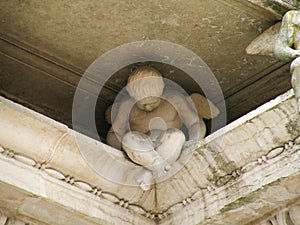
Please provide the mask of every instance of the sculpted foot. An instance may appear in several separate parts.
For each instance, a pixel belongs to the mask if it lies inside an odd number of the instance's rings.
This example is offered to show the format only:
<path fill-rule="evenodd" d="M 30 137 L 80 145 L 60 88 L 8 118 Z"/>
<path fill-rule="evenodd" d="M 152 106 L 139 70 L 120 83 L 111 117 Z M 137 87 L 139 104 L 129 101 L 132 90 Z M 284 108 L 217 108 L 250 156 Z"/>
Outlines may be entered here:
<path fill-rule="evenodd" d="M 122 147 L 126 152 L 129 158 L 134 162 L 146 168 L 152 172 L 154 178 L 160 177 L 167 172 L 170 168 L 170 164 L 154 149 L 154 145 L 149 136 L 141 133 L 135 132 L 128 132 L 124 137 L 122 141 Z"/>
<path fill-rule="evenodd" d="M 141 189 L 145 191 L 146 191 L 150 190 L 151 186 L 154 182 L 154 179 L 162 176 L 168 172 L 171 167 L 167 162 L 166 163 L 161 165 L 161 166 L 155 168 L 155 170 L 151 171 L 147 169 L 144 169 L 140 176 L 138 177 L 137 181 L 139 184 Z"/>
<path fill-rule="evenodd" d="M 138 178 L 138 180 L 137 180 L 140 186 L 140 187 L 143 191 L 147 191 L 150 190 L 151 185 L 153 182 L 153 175 L 151 171 L 145 169 L 142 173 Z"/>
<path fill-rule="evenodd" d="M 151 169 L 152 169 L 153 175 L 154 178 L 158 178 L 164 175 L 170 170 L 171 166 L 167 161 L 163 160 L 157 163 L 154 163 L 154 164 Z"/>

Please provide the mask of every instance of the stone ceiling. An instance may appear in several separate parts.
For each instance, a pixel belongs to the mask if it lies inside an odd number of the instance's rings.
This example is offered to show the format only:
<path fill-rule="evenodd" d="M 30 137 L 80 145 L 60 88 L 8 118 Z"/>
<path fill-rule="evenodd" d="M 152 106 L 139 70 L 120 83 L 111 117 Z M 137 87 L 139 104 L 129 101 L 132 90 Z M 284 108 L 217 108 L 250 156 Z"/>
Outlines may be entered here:
<path fill-rule="evenodd" d="M 264 0 L 205 0 L 199 1 L 169 0 L 165 1 L 153 0 L 149 1 L 143 0 L 114 1 L 110 0 L 74 1 L 70 0 L 58 1 L 49 0 L 41 1 L 20 0 L 0 1 L 0 94 L 66 124 L 71 127 L 72 121 L 72 105 L 73 97 L 77 84 L 85 70 L 93 61 L 106 52 L 120 45 L 131 42 L 145 40 L 162 40 L 172 42 L 183 46 L 191 50 L 203 59 L 211 69 L 219 82 L 225 97 L 227 109 L 228 123 L 276 96 L 290 89 L 289 65 L 270 57 L 246 55 L 245 50 L 251 41 L 269 27 L 281 19 L 281 15 L 289 8 L 293 8 L 294 1 Z M 124 86 L 130 68 L 124 68 L 105 84 L 105 90 L 99 98 L 97 106 L 96 118 L 98 122 L 100 135 L 104 137 L 108 126 L 104 121 L 104 112 L 107 106 L 112 103 L 117 93 Z M 187 75 L 176 69 L 160 65 L 159 68 L 167 78 L 173 73 L 172 78 L 190 93 L 201 90 L 191 80 Z"/>

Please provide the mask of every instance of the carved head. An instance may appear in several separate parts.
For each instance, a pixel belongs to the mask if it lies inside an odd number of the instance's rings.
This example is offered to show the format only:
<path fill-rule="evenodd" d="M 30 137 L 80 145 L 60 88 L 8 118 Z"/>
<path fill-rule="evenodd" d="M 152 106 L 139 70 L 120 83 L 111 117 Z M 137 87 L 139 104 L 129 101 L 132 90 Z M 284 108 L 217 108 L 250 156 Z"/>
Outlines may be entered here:
<path fill-rule="evenodd" d="M 137 101 L 136 106 L 142 110 L 147 111 L 152 111 L 159 106 L 164 87 L 164 82 L 161 73 L 157 70 L 149 66 L 142 66 L 133 71 L 130 75 L 128 79 L 127 86 L 127 90 L 129 94 L 133 99 Z"/>

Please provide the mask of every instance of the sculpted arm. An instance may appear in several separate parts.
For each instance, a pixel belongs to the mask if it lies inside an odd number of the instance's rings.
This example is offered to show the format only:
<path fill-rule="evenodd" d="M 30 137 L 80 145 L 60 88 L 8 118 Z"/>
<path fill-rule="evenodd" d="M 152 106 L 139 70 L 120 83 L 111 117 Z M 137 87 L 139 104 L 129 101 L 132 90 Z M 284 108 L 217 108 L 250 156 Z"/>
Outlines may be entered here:
<path fill-rule="evenodd" d="M 300 51 L 294 49 L 295 39 L 296 27 L 293 20 L 296 16 L 297 11 L 288 11 L 283 18 L 280 31 L 279 36 L 276 42 L 274 52 L 275 50 L 275 55 L 280 59 L 285 61 L 289 61 L 299 56 L 300 56 Z"/>
<path fill-rule="evenodd" d="M 123 137 L 128 130 L 129 129 L 128 125 L 129 123 L 128 118 L 129 120 L 129 101 L 124 101 L 120 106 L 118 110 L 118 112 L 114 120 L 113 121 L 112 125 L 108 132 L 107 137 L 107 144 L 115 148 L 120 149 L 121 149 L 122 144 L 121 143 Z"/>
<path fill-rule="evenodd" d="M 168 100 L 173 104 L 180 115 L 180 118 L 187 128 L 189 132 L 189 140 L 198 140 L 204 137 L 206 132 L 206 126 L 203 120 L 198 115 L 195 109 L 193 110 L 190 106 L 185 97 L 181 94 L 177 92 L 169 92 L 167 96 Z"/>

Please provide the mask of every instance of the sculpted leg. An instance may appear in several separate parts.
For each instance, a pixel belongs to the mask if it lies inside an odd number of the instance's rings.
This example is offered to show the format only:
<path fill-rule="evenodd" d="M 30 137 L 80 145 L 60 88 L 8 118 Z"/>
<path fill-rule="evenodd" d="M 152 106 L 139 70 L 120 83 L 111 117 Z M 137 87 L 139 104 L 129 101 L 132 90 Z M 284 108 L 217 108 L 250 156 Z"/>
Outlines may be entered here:
<path fill-rule="evenodd" d="M 291 83 L 294 90 L 295 95 L 297 100 L 298 106 L 298 111 L 300 114 L 300 57 L 299 57 L 293 61 L 291 65 L 291 72 L 292 74 Z"/>
<path fill-rule="evenodd" d="M 123 138 L 122 143 L 122 147 L 125 151 L 130 159 L 136 163 L 141 165 L 151 171 L 152 171 L 153 177 L 158 177 L 162 174 L 167 172 L 170 167 L 169 163 L 160 156 L 156 150 L 155 152 L 154 144 L 150 138 L 150 137 L 142 133 L 138 132 L 128 132 Z M 146 172 L 141 176 L 144 177 L 142 183 L 141 181 L 141 186 L 145 186 L 150 185 L 149 180 L 149 172 Z M 141 187 L 144 189 L 146 188 Z"/>
<path fill-rule="evenodd" d="M 160 177 L 170 169 L 170 164 L 174 163 L 178 158 L 181 152 L 182 147 L 185 142 L 185 136 L 182 131 L 175 128 L 171 129 L 168 129 L 161 139 L 160 138 L 160 143 L 154 143 L 149 136 L 142 133 L 136 132 L 129 132 L 123 137 L 122 144 L 123 149 L 125 150 L 129 158 L 136 163 L 141 165 L 146 168 L 138 179 L 139 184 L 143 190 L 148 190 L 154 178 Z M 155 150 L 155 145 L 158 146 Z"/>
<path fill-rule="evenodd" d="M 174 128 L 171 129 L 168 129 L 166 133 L 164 135 L 161 141 L 161 144 L 157 147 L 157 151 L 167 162 L 171 164 L 175 162 L 178 158 L 181 152 L 182 147 L 185 142 L 185 136 L 181 130 Z"/>

